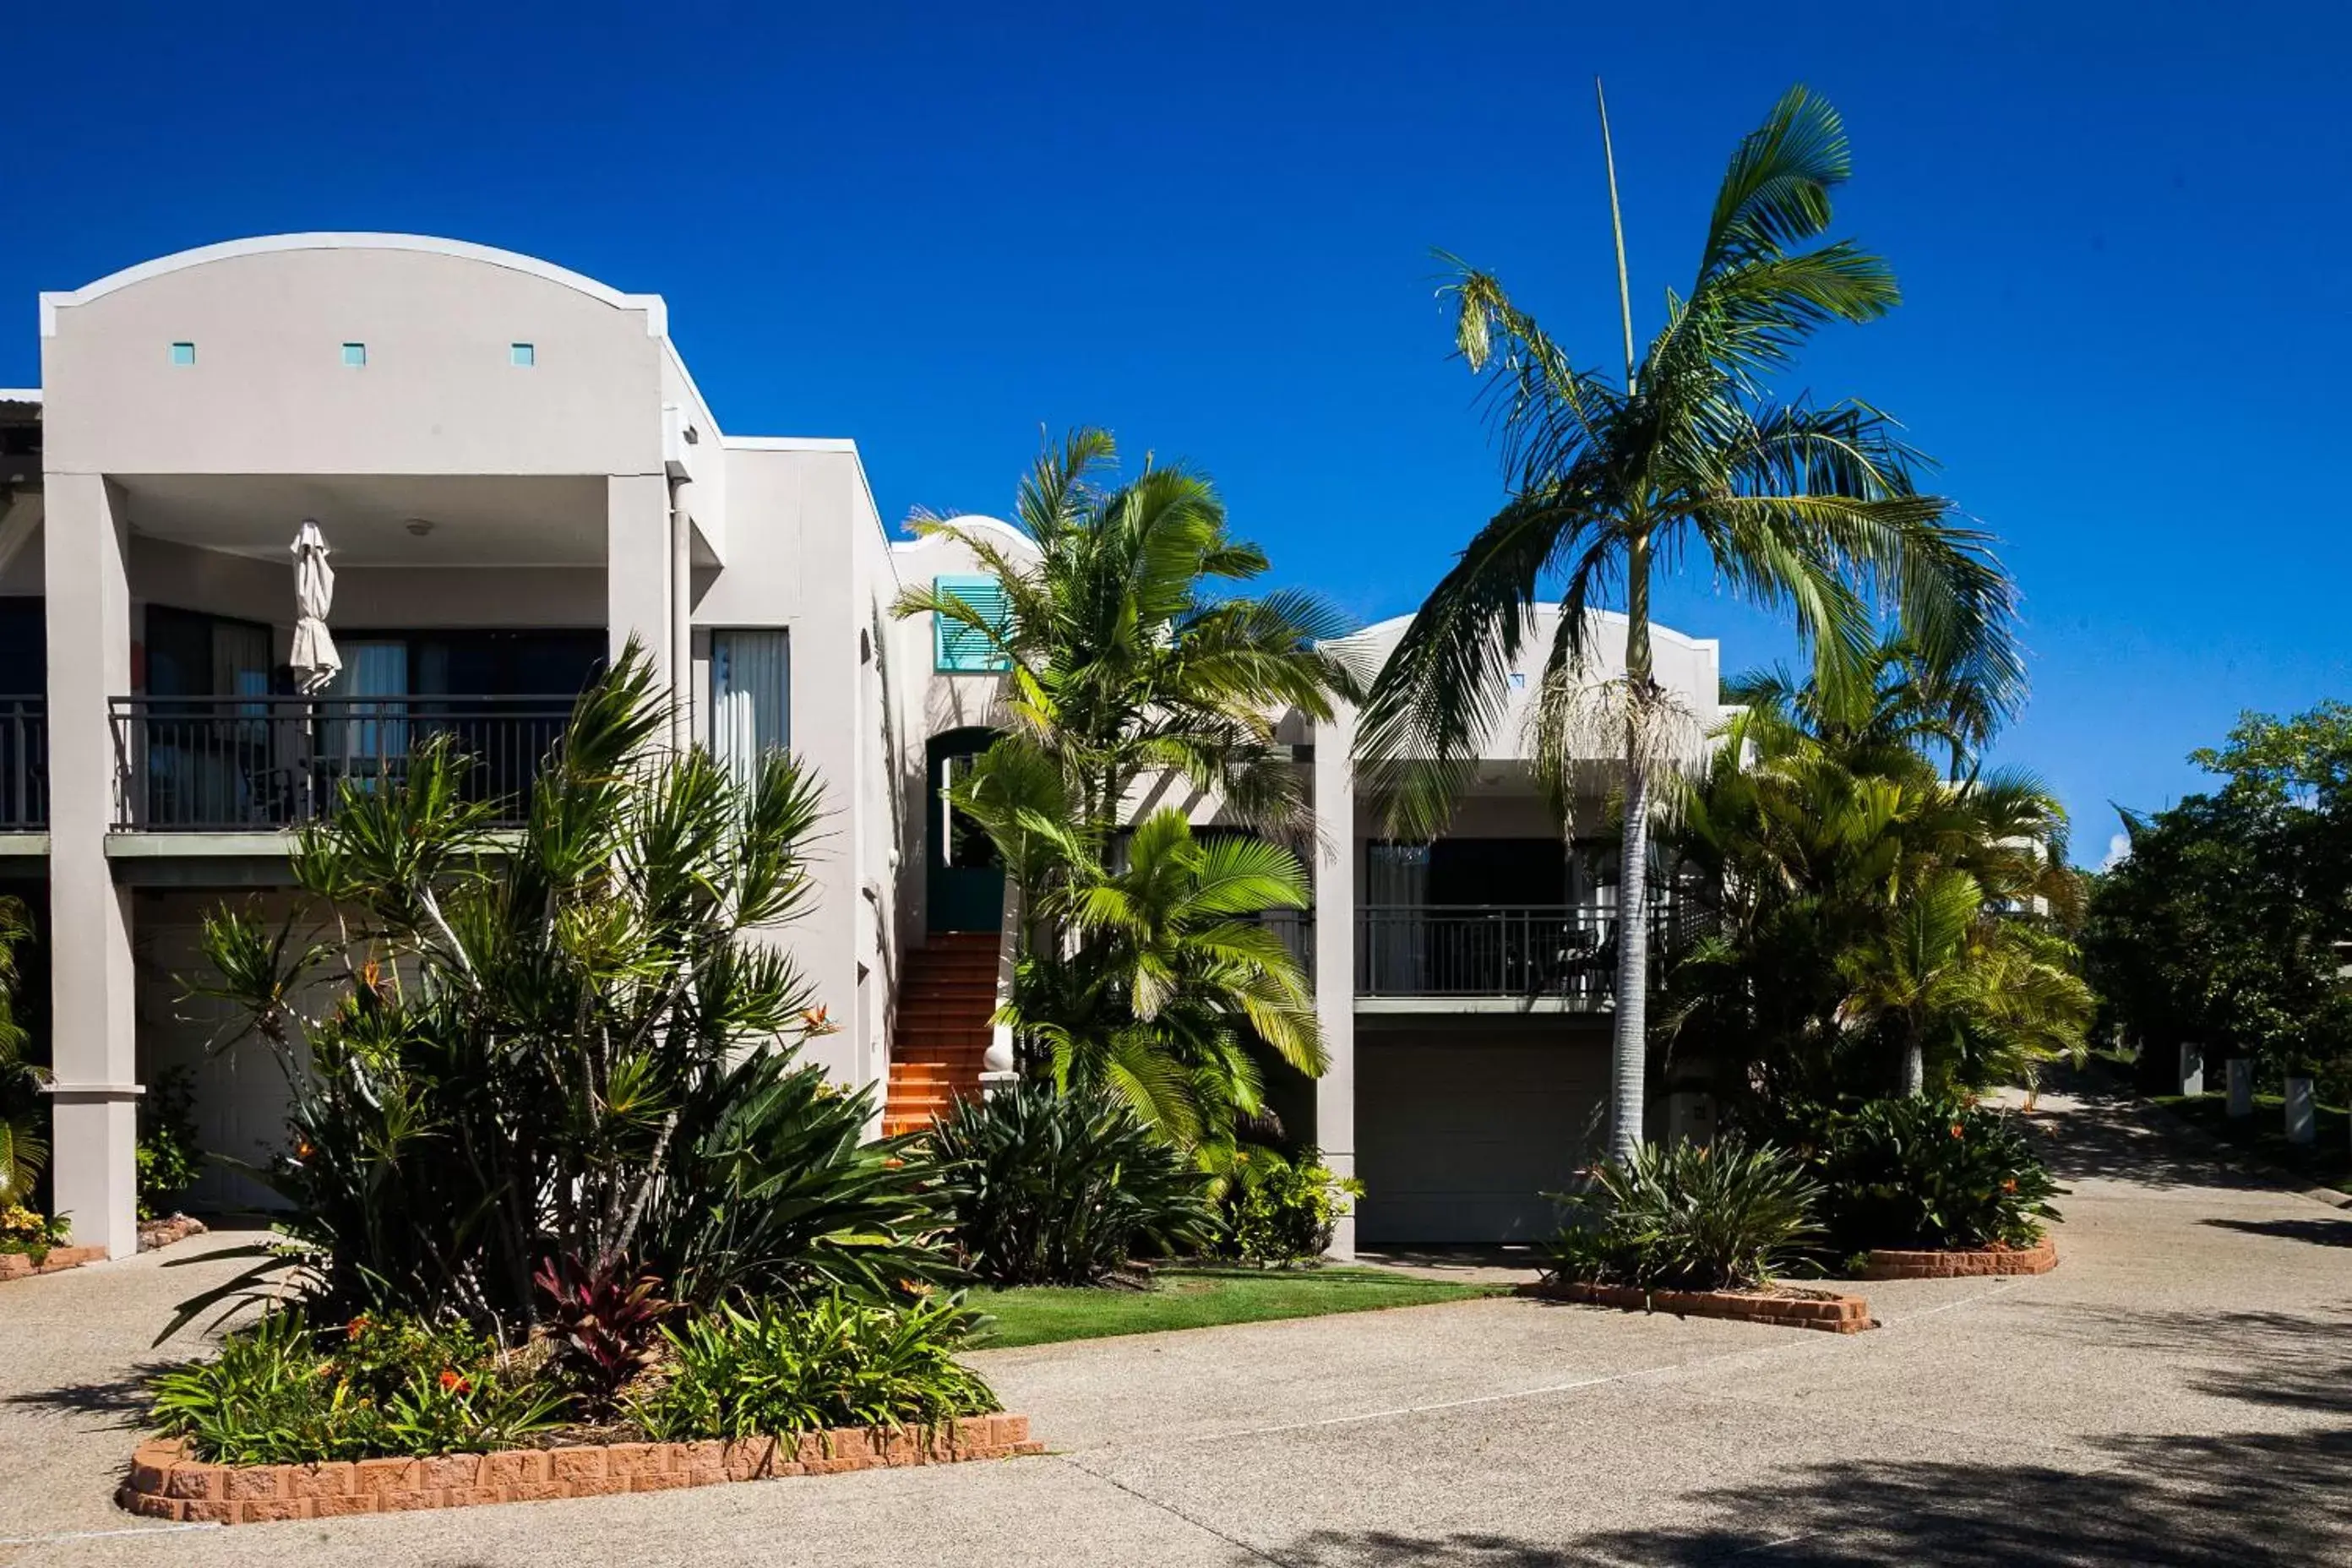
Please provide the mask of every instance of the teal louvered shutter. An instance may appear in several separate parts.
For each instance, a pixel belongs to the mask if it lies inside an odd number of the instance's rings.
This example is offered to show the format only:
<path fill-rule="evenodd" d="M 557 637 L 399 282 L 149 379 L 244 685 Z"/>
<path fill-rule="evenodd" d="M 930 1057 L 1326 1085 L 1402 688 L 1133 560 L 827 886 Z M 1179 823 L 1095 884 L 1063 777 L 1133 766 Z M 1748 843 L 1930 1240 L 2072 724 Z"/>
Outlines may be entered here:
<path fill-rule="evenodd" d="M 936 668 L 940 672 L 971 673 L 1000 672 L 1008 668 L 1007 661 L 982 632 L 962 621 L 934 612 Z M 934 591 L 944 596 L 951 594 L 1001 630 L 1006 625 L 1007 606 L 1003 587 L 995 576 L 949 575 L 934 578 Z"/>

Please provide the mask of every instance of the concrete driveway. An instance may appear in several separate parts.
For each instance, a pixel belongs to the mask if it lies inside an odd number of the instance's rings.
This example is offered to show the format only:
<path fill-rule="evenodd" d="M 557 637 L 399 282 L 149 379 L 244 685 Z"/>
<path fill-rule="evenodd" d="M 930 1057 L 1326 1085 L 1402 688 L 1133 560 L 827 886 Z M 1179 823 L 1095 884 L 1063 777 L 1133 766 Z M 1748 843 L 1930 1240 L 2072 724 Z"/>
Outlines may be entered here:
<path fill-rule="evenodd" d="M 1907 1282 L 1869 1288 L 1883 1330 L 1853 1338 L 1499 1300 L 988 1353 L 976 1359 L 1056 1451 L 1045 1458 L 590 1500 L 229 1530 L 158 1526 L 115 1512 L 107 1497 L 130 1445 L 131 1373 L 169 1307 L 207 1268 L 161 1270 L 152 1258 L 0 1288 L 0 1553 L 28 1563 L 574 1564 L 1454 1564 L 1495 1568 L 1594 1563 L 2315 1563 L 2352 1562 L 2352 1215 L 2227 1174 L 2152 1135 L 2128 1110 L 2097 1099 L 2047 1102 L 2056 1160 L 2073 1188 L 2055 1274 L 2019 1281 Z"/>

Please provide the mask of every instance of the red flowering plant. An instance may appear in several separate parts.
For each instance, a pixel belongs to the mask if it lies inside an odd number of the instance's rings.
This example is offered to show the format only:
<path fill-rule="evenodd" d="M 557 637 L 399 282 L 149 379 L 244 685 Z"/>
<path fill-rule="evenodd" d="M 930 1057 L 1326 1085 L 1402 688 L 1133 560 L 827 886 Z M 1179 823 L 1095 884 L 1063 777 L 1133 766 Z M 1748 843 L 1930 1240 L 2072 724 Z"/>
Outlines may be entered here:
<path fill-rule="evenodd" d="M 259 1464 L 435 1454 L 506 1447 L 562 1424 L 570 1412 L 564 1392 L 499 1352 L 488 1337 L 462 1326 L 434 1326 L 394 1313 L 360 1313 L 339 1326 L 314 1329 L 303 1310 L 288 1308 L 226 1335 L 218 1355 L 164 1372 L 152 1382 L 154 1425 L 166 1435 L 188 1438 L 199 1458 L 220 1463 Z"/>
<path fill-rule="evenodd" d="M 2063 1194 L 2042 1163 L 2026 1122 L 2015 1114 L 1957 1097 L 1875 1100 L 1830 1115 L 1815 1161 L 1824 1187 L 1823 1219 L 1834 1247 L 1847 1252 L 1876 1248 L 1968 1248 L 1993 1245 L 2027 1247 L 2041 1239 L 2043 1221 L 2059 1216 L 2049 1199 Z"/>

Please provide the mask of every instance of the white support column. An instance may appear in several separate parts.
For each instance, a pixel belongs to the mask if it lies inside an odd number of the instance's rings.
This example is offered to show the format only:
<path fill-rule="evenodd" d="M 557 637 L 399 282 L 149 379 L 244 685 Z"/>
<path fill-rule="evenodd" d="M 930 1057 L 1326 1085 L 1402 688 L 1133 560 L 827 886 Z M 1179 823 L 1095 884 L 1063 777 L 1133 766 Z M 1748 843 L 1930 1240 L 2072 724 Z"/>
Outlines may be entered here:
<path fill-rule="evenodd" d="M 1357 719 L 1354 710 L 1345 707 L 1331 722 L 1317 725 L 1314 741 L 1314 825 L 1313 865 L 1315 986 L 1316 1005 L 1329 1065 L 1316 1087 L 1316 1135 L 1327 1165 L 1341 1176 L 1356 1175 L 1356 1087 L 1354 1014 L 1356 830 L 1354 768 L 1351 762 Z M 1352 1215 L 1336 1226 L 1330 1256 L 1346 1260 L 1356 1256 L 1355 1222 Z"/>
<path fill-rule="evenodd" d="M 670 501 L 669 659 L 676 698 L 675 742 L 681 751 L 691 745 L 694 736 L 694 710 L 701 697 L 692 684 L 691 615 L 692 611 L 692 512 L 695 490 L 692 481 L 680 479 L 671 482 Z"/>
<path fill-rule="evenodd" d="M 671 521 L 668 480 L 659 474 L 610 476 L 608 481 L 607 559 L 607 621 L 609 655 L 616 661 L 633 633 L 640 643 L 660 681 L 671 679 Z"/>
<path fill-rule="evenodd" d="M 131 691 L 131 622 L 124 521 L 120 493 L 100 475 L 53 474 L 47 478 L 44 550 L 49 726 L 52 1095 L 52 1179 L 56 1207 L 69 1217 L 75 1245 L 104 1246 L 114 1258 L 136 1253 L 135 1163 L 138 1071 L 130 894 L 114 884 L 105 850 L 116 798 L 116 752 L 107 699 Z"/>

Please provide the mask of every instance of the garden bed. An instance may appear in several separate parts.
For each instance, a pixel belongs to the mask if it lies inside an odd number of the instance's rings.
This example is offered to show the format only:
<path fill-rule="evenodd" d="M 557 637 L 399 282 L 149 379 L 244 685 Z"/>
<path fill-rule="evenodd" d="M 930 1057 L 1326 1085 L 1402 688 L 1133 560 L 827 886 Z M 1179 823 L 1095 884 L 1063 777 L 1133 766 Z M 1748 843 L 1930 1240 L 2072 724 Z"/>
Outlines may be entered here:
<path fill-rule="evenodd" d="M 21 1252 L 0 1253 L 0 1282 L 58 1272 L 104 1259 L 108 1255 L 106 1247 L 95 1246 L 58 1246 L 38 1256 Z"/>
<path fill-rule="evenodd" d="M 2053 1239 L 2046 1237 L 2028 1247 L 2011 1247 L 1997 1244 L 1984 1247 L 1940 1250 L 1874 1249 L 1869 1253 L 1860 1277 L 1868 1279 L 1932 1279 L 2040 1275 L 2055 1268 L 2058 1259 Z"/>
<path fill-rule="evenodd" d="M 138 1450 L 117 1501 L 134 1514 L 179 1521 L 236 1524 L 664 1490 L 730 1482 L 1008 1458 L 1043 1453 L 1045 1445 L 1031 1438 L 1025 1415 L 963 1417 L 928 1427 L 847 1427 L 779 1437 L 507 1449 L 488 1453 L 304 1464 L 236 1466 L 193 1461 L 181 1440 L 151 1441 Z"/>
<path fill-rule="evenodd" d="M 1747 1321 L 1845 1334 L 1857 1333 L 1875 1327 L 1865 1298 L 1787 1288 L 1751 1291 L 1723 1290 L 1703 1291 L 1650 1290 L 1642 1288 L 1562 1281 L 1518 1286 L 1517 1294 L 1578 1304 Z"/>

